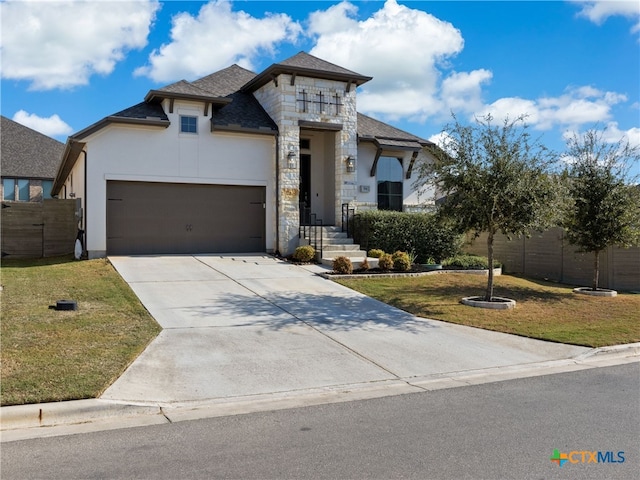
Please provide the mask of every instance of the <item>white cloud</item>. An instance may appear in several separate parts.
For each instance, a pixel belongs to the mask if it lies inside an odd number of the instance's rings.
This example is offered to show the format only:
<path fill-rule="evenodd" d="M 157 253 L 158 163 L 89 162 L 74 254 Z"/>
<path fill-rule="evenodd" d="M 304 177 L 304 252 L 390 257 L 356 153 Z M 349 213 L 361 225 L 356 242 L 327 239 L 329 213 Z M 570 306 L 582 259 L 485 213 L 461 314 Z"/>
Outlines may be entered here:
<path fill-rule="evenodd" d="M 482 85 L 488 83 L 492 77 L 492 72 L 482 69 L 470 72 L 452 73 L 443 80 L 441 88 L 441 98 L 445 108 L 455 112 L 465 112 L 474 111 L 482 107 Z"/>
<path fill-rule="evenodd" d="M 449 133 L 445 131 L 440 132 L 432 135 L 427 139 L 432 142 L 442 149 L 447 150 L 448 153 L 452 154 L 451 150 L 447 148 L 450 143 L 454 140 L 449 134 Z"/>
<path fill-rule="evenodd" d="M 627 96 L 614 92 L 604 92 L 589 86 L 570 88 L 562 95 L 555 97 L 543 97 L 533 100 L 514 97 L 500 99 L 480 109 L 475 115 L 480 116 L 491 114 L 494 118 L 501 120 L 508 117 L 513 119 L 521 115 L 527 115 L 526 122 L 539 130 L 548 130 L 558 126 L 573 129 L 577 129 L 581 125 L 607 121 L 611 118 L 611 109 L 614 105 L 627 100 Z"/>
<path fill-rule="evenodd" d="M 14 121 L 30 128 L 50 137 L 65 136 L 72 133 L 73 129 L 56 114 L 49 117 L 40 117 L 35 114 L 31 114 L 23 110 L 19 110 L 13 117 Z"/>
<path fill-rule="evenodd" d="M 357 8 L 346 1 L 310 15 L 308 32 L 316 42 L 311 54 L 365 75 L 373 76 L 373 80 L 362 87 L 358 97 L 358 109 L 364 112 L 384 115 L 387 119 L 405 115 L 417 119 L 440 114 L 443 108 L 449 115 L 449 110 L 440 97 L 441 74 L 439 68 L 446 65 L 447 60 L 460 52 L 464 44 L 461 32 L 449 23 L 443 21 L 424 11 L 397 4 L 395 0 L 387 0 L 381 9 L 365 20 L 356 20 Z M 479 85 L 489 79 L 491 74 L 484 69 L 473 72 L 452 74 L 446 86 L 448 100 L 470 98 L 479 97 Z"/>
<path fill-rule="evenodd" d="M 205 4 L 195 17 L 185 12 L 172 17 L 171 42 L 163 45 L 149 56 L 149 65 L 138 68 L 134 74 L 147 76 L 157 82 L 166 82 L 183 78 L 192 79 L 208 74 L 235 63 L 252 70 L 254 58 L 259 55 L 274 54 L 274 47 L 279 42 L 286 41 L 295 42 L 302 28 L 286 14 L 268 14 L 263 18 L 255 18 L 242 11 L 232 11 L 232 5 L 226 0 L 217 0 Z"/>
<path fill-rule="evenodd" d="M 620 130 L 617 122 L 613 121 L 608 123 L 603 133 L 603 140 L 608 143 L 615 143 L 621 140 L 625 142 L 629 141 L 630 146 L 640 148 L 640 128 L 636 127 L 633 127 L 627 130 Z"/>
<path fill-rule="evenodd" d="M 505 97 L 495 101 L 491 104 L 485 106 L 481 109 L 472 115 L 476 117 L 482 117 L 490 115 L 496 120 L 501 121 L 508 118 L 513 119 L 522 116 L 526 116 L 526 123 L 531 124 L 535 124 L 539 121 L 540 115 L 539 108 L 535 101 L 530 100 L 517 97 Z"/>
<path fill-rule="evenodd" d="M 582 5 L 579 15 L 587 18 L 595 24 L 600 25 L 606 21 L 610 16 L 623 16 L 636 22 L 630 31 L 635 32 L 640 31 L 640 3 L 636 0 L 571 0 L 575 3 Z"/>
<path fill-rule="evenodd" d="M 143 48 L 146 44 L 150 26 L 159 7 L 157 0 L 143 1 L 61 1 L 51 2 L 14 1 L 1 3 L 2 15 L 1 24 L 2 28 L 1 49 L 3 78 L 29 81 L 31 90 L 47 90 L 59 88 L 70 88 L 88 83 L 90 77 L 95 74 L 108 75 L 114 70 L 116 63 L 124 58 L 127 50 Z"/>

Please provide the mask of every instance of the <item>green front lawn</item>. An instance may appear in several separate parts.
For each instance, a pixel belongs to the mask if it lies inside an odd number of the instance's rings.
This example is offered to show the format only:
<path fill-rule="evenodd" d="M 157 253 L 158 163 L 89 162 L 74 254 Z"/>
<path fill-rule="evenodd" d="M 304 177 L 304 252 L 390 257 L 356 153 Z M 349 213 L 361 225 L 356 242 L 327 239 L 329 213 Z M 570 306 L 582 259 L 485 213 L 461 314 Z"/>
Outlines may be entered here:
<path fill-rule="evenodd" d="M 45 402 L 98 397 L 143 350 L 161 329 L 140 303 L 129 287 L 120 277 L 107 260 L 76 261 L 66 257 L 40 260 L 2 260 L 1 281 L 3 288 L 1 295 L 1 404 L 6 405 Z M 63 299 L 76 300 L 78 311 L 57 311 L 48 308 Z"/>
<path fill-rule="evenodd" d="M 608 298 L 574 294 L 570 286 L 506 275 L 496 277 L 494 295 L 513 299 L 517 301 L 516 309 L 499 311 L 471 307 L 460 304 L 460 298 L 484 295 L 487 277 L 453 273 L 419 277 L 356 279 L 338 280 L 341 284 L 418 316 L 551 341 L 595 347 L 636 342 L 640 341 L 640 295 L 618 293 L 618 297 Z"/>

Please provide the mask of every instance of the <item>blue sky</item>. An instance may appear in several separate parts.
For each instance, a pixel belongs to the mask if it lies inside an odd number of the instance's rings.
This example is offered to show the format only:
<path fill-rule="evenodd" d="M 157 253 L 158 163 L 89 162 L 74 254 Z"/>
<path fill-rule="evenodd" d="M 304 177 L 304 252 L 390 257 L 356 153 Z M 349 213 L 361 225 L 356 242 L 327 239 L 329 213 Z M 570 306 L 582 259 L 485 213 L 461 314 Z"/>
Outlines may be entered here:
<path fill-rule="evenodd" d="M 464 122 L 490 112 L 497 118 L 527 114 L 530 126 L 551 149 L 562 150 L 565 136 L 597 126 L 606 129 L 605 138 L 613 142 L 625 136 L 631 143 L 640 145 L 640 1 L 581 1 L 491 2 L 434 1 L 225 1 L 198 2 L 180 1 L 6 1 L 1 2 L 1 114 L 60 140 L 107 116 L 140 102 L 148 91 L 182 79 L 194 80 L 235 63 L 258 72 L 302 50 L 372 78 L 358 93 L 358 110 L 427 139 L 436 140 L 452 111 Z"/>

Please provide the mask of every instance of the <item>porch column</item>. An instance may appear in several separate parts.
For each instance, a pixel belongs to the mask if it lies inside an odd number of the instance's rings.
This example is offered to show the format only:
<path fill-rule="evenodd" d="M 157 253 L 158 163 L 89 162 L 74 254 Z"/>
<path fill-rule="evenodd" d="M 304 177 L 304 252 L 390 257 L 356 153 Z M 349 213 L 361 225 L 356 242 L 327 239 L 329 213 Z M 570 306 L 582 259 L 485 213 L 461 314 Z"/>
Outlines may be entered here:
<path fill-rule="evenodd" d="M 357 198 L 357 126 L 356 121 L 357 115 L 355 111 L 355 101 L 349 102 L 345 101 L 345 108 L 354 110 L 351 115 L 345 115 L 343 121 L 343 130 L 336 132 L 335 147 L 335 190 L 336 194 L 335 213 L 336 225 L 342 225 L 342 204 L 347 203 L 354 203 Z M 351 157 L 355 163 L 355 167 L 353 172 L 347 172 L 347 157 Z"/>
<path fill-rule="evenodd" d="M 279 215 L 278 222 L 279 242 L 278 249 L 283 256 L 293 253 L 298 244 L 298 234 L 300 221 L 299 214 L 299 174 L 300 162 L 299 139 L 299 127 L 294 126 L 281 127 L 279 146 Z M 290 167 L 290 152 L 293 152 L 292 162 L 294 166 Z"/>

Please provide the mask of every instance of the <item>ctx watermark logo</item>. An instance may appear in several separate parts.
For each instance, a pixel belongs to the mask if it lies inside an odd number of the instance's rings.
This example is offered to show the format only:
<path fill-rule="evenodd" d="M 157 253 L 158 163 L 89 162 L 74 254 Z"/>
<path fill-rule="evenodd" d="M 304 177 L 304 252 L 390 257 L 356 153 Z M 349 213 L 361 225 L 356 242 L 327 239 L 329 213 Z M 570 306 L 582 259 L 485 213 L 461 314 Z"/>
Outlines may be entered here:
<path fill-rule="evenodd" d="M 553 463 L 557 463 L 561 467 L 568 462 L 574 464 L 580 463 L 584 464 L 597 463 L 595 464 L 614 463 L 625 463 L 624 451 L 612 452 L 614 451 L 572 451 L 568 453 L 561 453 L 558 449 L 554 449 L 553 454 L 550 458 Z"/>

